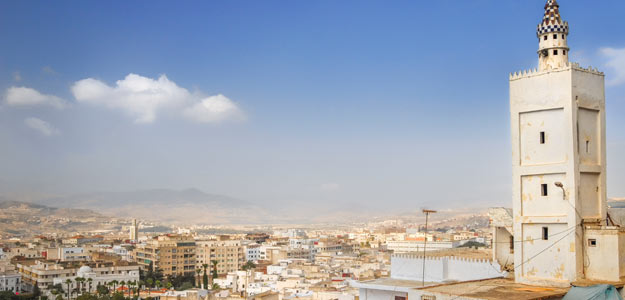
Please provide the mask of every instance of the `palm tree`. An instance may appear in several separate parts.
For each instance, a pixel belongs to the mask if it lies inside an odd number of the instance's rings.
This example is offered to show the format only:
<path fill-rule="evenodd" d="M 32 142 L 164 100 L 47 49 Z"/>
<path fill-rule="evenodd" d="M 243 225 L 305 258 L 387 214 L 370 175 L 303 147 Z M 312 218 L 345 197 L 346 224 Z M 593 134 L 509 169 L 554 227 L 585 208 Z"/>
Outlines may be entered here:
<path fill-rule="evenodd" d="M 208 282 L 208 277 L 207 270 L 209 266 L 209 265 L 205 263 L 205 264 L 202 265 L 203 269 L 204 269 L 204 273 L 202 279 L 202 289 L 207 288 Z"/>
<path fill-rule="evenodd" d="M 218 277 L 217 268 L 218 263 L 219 265 L 219 261 L 217 260 L 211 260 L 212 265 L 213 267 L 211 279 L 211 285 L 214 281 L 214 279 Z"/>
<path fill-rule="evenodd" d="M 68 300 L 71 300 L 71 288 L 72 280 L 68 278 L 65 282 L 67 285 L 67 294 Z"/>
<path fill-rule="evenodd" d="M 117 292 L 116 289 L 117 284 L 119 284 L 119 281 L 115 280 L 112 281 L 113 287 L 113 293 L 116 293 Z"/>
<path fill-rule="evenodd" d="M 197 273 L 195 280 L 196 278 L 196 287 L 200 287 L 201 285 L 200 279 L 200 275 L 202 271 L 202 270 L 198 268 L 197 270 L 196 268 L 196 275 Z"/>
<path fill-rule="evenodd" d="M 148 278 L 147 280 L 146 278 L 146 282 L 148 289 L 147 287 L 148 293 L 148 297 L 150 296 L 151 288 L 152 288 L 154 283 L 152 278 Z"/>
<path fill-rule="evenodd" d="M 88 292 L 91 293 L 93 279 L 92 278 L 88 278 L 87 280 L 88 284 Z"/>
<path fill-rule="evenodd" d="M 122 291 L 122 296 L 126 295 L 125 294 L 124 289 L 124 285 L 125 287 L 126 282 L 122 280 L 119 284 L 120 284 Z"/>
<path fill-rule="evenodd" d="M 162 285 L 162 284 L 160 280 L 156 280 L 155 284 L 156 288 L 160 290 L 160 288 Z"/>
<path fill-rule="evenodd" d="M 245 265 L 242 266 L 242 270 L 246 271 L 246 283 L 245 290 L 247 296 L 248 280 L 248 279 L 250 275 L 248 275 L 248 271 L 252 270 L 257 266 L 251 261 L 247 261 Z"/>

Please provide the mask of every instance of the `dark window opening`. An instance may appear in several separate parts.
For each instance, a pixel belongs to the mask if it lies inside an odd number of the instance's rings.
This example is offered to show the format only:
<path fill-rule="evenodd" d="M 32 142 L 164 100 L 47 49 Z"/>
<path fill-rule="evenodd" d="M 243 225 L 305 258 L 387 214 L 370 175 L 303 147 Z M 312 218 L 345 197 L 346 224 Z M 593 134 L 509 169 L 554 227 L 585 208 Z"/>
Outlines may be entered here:
<path fill-rule="evenodd" d="M 548 240 L 549 236 L 548 231 L 548 227 L 542 227 L 542 239 L 544 240 Z"/>
<path fill-rule="evenodd" d="M 540 144 L 545 144 L 546 138 L 545 132 L 543 131 L 544 132 L 540 132 Z"/>
<path fill-rule="evenodd" d="M 509 237 L 510 247 L 510 253 L 513 254 L 514 252 L 514 237 L 512 236 Z"/>
<path fill-rule="evenodd" d="M 548 196 L 548 185 L 546 184 L 541 184 L 541 195 L 544 196 Z"/>
<path fill-rule="evenodd" d="M 544 37 L 545 42 L 548 38 L 548 36 L 546 34 Z"/>
<path fill-rule="evenodd" d="M 563 50 L 563 55 L 566 55 L 566 50 Z"/>
<path fill-rule="evenodd" d="M 553 53 L 553 55 L 558 55 L 558 50 L 554 50 Z"/>
<path fill-rule="evenodd" d="M 589 145 L 590 141 L 586 141 L 586 153 L 589 153 L 590 149 L 589 150 Z"/>
<path fill-rule="evenodd" d="M 562 39 L 565 39 L 565 34 L 562 34 Z"/>
<path fill-rule="evenodd" d="M 589 239 L 588 242 L 588 246 L 591 247 L 596 247 L 597 243 L 596 239 Z"/>
<path fill-rule="evenodd" d="M 553 36 L 554 39 L 557 39 L 558 37 L 557 33 L 556 35 L 555 33 Z"/>

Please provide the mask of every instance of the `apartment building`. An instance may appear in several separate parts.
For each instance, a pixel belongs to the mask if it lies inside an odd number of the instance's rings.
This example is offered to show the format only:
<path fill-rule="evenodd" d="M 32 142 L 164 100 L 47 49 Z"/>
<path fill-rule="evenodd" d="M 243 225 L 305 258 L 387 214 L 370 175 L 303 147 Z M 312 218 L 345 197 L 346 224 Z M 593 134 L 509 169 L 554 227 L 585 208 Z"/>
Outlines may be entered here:
<path fill-rule="evenodd" d="M 168 234 L 155 237 L 149 240 L 144 244 L 139 244 L 133 252 L 133 256 L 136 262 L 144 269 L 148 268 L 151 262 L 153 267 L 161 269 L 165 276 L 172 276 L 188 274 L 194 274 L 196 267 L 196 242 L 192 237 L 187 235 Z"/>
<path fill-rule="evenodd" d="M 17 270 L 21 275 L 23 283 L 23 288 L 28 291 L 32 291 L 35 285 L 44 293 L 48 291 L 48 287 L 58 283 L 63 283 L 68 279 L 73 280 L 76 276 L 84 277 L 89 274 L 96 281 L 92 283 L 94 288 L 99 283 L 105 283 L 113 280 L 126 281 L 139 280 L 139 266 L 136 264 L 124 262 L 118 264 L 110 263 L 84 263 L 78 264 L 74 262 L 64 262 L 60 263 L 38 259 L 31 259 L 17 262 Z"/>
<path fill-rule="evenodd" d="M 214 260 L 218 262 L 217 267 L 217 273 L 221 275 L 239 270 L 247 261 L 245 249 L 242 245 L 240 240 L 226 240 L 223 237 L 222 240 L 212 240 L 196 241 L 196 253 L 197 257 L 196 262 L 196 268 L 201 269 L 203 264 L 208 264 L 212 270 L 212 261 Z"/>

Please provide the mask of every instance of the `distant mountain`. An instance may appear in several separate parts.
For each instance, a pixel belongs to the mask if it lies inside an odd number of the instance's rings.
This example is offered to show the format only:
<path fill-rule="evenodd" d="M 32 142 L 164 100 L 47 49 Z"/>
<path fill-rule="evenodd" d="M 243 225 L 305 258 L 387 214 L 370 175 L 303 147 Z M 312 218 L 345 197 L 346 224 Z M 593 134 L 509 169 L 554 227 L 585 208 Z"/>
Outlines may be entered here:
<path fill-rule="evenodd" d="M 59 197 L 45 198 L 37 201 L 38 203 L 70 208 L 82 208 L 94 210 L 111 216 L 127 218 L 137 218 L 173 224 L 254 224 L 275 222 L 276 218 L 270 215 L 266 210 L 251 203 L 223 195 L 209 194 L 196 189 L 177 190 L 161 189 L 151 189 L 126 192 L 103 192 L 82 194 Z"/>
<path fill-rule="evenodd" d="M 85 209 L 58 208 L 26 202 L 14 201 L 0 199 L 0 235 L 5 236 L 29 236 L 48 233 L 70 233 L 98 230 L 111 230 L 118 229 L 122 226 L 115 225 L 114 219 L 102 215 L 93 211 Z"/>

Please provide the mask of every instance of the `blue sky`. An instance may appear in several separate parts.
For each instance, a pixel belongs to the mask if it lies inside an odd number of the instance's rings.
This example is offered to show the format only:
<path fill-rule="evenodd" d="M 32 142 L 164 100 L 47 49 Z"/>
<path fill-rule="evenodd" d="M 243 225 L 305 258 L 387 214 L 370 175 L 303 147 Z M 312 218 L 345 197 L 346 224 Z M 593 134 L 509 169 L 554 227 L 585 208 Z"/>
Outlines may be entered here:
<path fill-rule="evenodd" d="M 508 73 L 537 66 L 535 29 L 542 17 L 544 1 L 201 1 L 0 1 L 0 89 L 3 98 L 0 110 L 0 185 L 7 194 L 67 194 L 94 191 L 122 191 L 149 188 L 195 188 L 260 203 L 302 203 L 306 202 L 360 204 L 367 207 L 401 210 L 424 206 L 445 207 L 468 203 L 481 206 L 511 204 L 511 181 L 508 98 Z M 622 0 L 588 1 L 561 0 L 561 14 L 571 25 L 569 40 L 572 59 L 607 72 L 608 189 L 609 197 L 625 197 L 625 118 L 625 5 Z M 130 103 L 136 99 L 133 89 L 147 84 L 162 93 L 159 103 Z M 28 93 L 35 102 L 19 106 L 9 104 L 8 94 Z"/>

